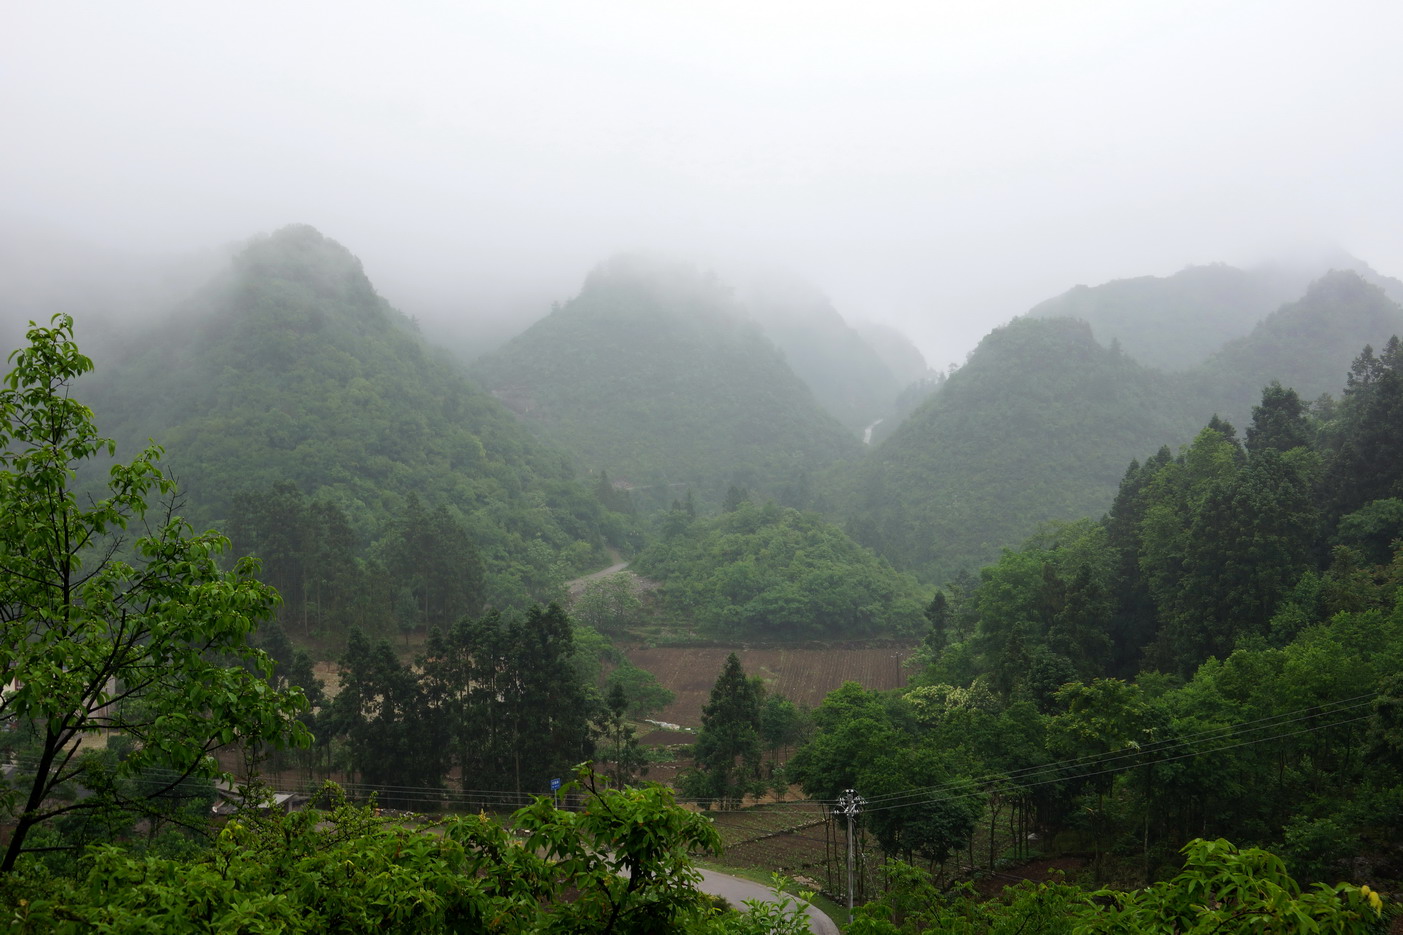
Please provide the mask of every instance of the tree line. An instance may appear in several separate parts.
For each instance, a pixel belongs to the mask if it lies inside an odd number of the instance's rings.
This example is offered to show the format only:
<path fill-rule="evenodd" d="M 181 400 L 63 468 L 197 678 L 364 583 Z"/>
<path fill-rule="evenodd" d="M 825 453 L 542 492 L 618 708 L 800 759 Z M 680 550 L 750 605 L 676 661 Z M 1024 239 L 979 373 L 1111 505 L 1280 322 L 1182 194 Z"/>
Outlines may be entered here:
<path fill-rule="evenodd" d="M 275 624 L 267 630 L 263 643 L 279 666 L 274 681 L 303 690 L 312 703 L 303 718 L 317 739 L 313 748 L 277 755 L 273 766 L 305 768 L 308 777 L 344 772 L 358 787 L 377 791 L 386 803 L 423 810 L 443 808 L 449 799 L 491 807 L 549 790 L 549 781 L 568 775 L 577 764 L 594 760 L 621 786 L 647 772 L 647 759 L 639 745 L 631 722 L 671 702 L 672 694 L 628 660 L 592 628 L 574 622 L 558 604 L 461 617 L 449 627 L 431 629 L 420 653 L 406 661 L 389 640 L 352 628 L 337 666 L 339 690 L 330 698 L 304 650 L 295 649 Z"/>
<path fill-rule="evenodd" d="M 542 796 L 514 818 L 529 847 L 486 818 L 450 821 L 442 838 L 388 827 L 346 804 L 249 828 L 259 809 L 216 831 L 207 808 L 221 748 L 310 744 L 307 717 L 343 728 L 349 750 L 384 742 L 429 789 L 444 768 L 422 769 L 417 730 L 436 730 L 457 765 L 527 789 L 588 740 L 576 710 L 555 710 L 547 696 L 587 685 L 569 618 L 557 607 L 465 618 L 434 634 L 414 667 L 398 661 L 386 641 L 353 636 L 343 662 L 348 682 L 336 699 L 316 704 L 294 686 L 269 683 L 273 659 L 249 641 L 278 601 L 250 559 L 222 568 L 229 541 L 151 506 L 174 490 L 154 447 L 108 471 L 107 496 L 84 502 L 73 487 L 77 466 L 111 448 L 68 388 L 88 367 L 65 319 L 34 329 L 0 392 L 0 611 L 3 615 L 5 785 L 0 796 L 10 832 L 0 880 L 6 916 L 20 931 L 136 931 L 204 925 L 296 931 L 747 932 L 765 927 L 756 917 L 715 913 L 696 894 L 684 849 L 714 847 L 715 832 L 657 788 L 588 794 L 579 811 L 562 812 Z M 1307 569 L 1268 618 L 1265 632 L 1243 631 L 1226 659 L 1207 658 L 1188 676 L 1145 668 L 1134 683 L 1112 678 L 1072 681 L 1040 694 L 1037 680 L 976 674 L 965 687 L 937 680 L 955 665 L 983 665 L 982 617 L 967 634 L 964 596 L 931 604 L 929 669 L 916 688 L 888 696 L 845 686 L 814 716 L 818 732 L 795 756 L 795 778 L 820 795 L 822 783 L 873 783 L 868 820 L 889 853 L 932 859 L 975 812 L 950 808 L 975 778 L 997 823 L 1000 797 L 1050 831 L 1080 833 L 1120 854 L 1130 834 L 1150 867 L 1155 848 L 1210 821 L 1281 841 L 1308 877 L 1332 874 L 1363 840 L 1399 824 L 1399 656 L 1403 649 L 1400 561 L 1371 566 L 1361 550 L 1341 542 L 1320 574 Z M 1007 923 L 1018 930 L 1060 899 L 1076 931 L 1240 929 L 1287 912 L 1326 931 L 1364 932 L 1381 918 L 1377 894 L 1348 884 L 1302 892 L 1271 855 L 1218 842 L 1189 841 L 1184 877 L 1132 893 L 1076 897 L 1043 888 Z M 1396 436 L 1367 422 L 1396 403 L 1397 347 L 1373 364 L 1365 356 L 1341 412 L 1364 411 L 1328 465 L 1356 464 L 1333 531 L 1364 543 L 1387 528 L 1396 475 L 1369 473 Z M 716 765 L 744 764 L 762 722 L 757 689 L 730 660 L 706 716 Z M 1035 577 L 1031 597 L 992 573 L 991 605 L 1050 609 Z M 865 915 L 874 932 L 899 931 L 915 914 L 882 902 Z M 860 771 L 884 760 L 916 767 L 886 790 Z M 964 775 L 961 758 L 982 758 L 980 776 Z M 1270 785 L 1273 796 L 1238 794 Z"/>
<path fill-rule="evenodd" d="M 787 773 L 810 794 L 828 800 L 849 787 L 884 805 L 865 819 L 887 856 L 938 863 L 956 852 L 985 867 L 1026 850 L 1029 834 L 1092 857 L 1098 870 L 1152 880 L 1171 870 L 1185 842 L 1205 835 L 1278 850 L 1304 879 L 1330 882 L 1364 868 L 1387 879 L 1401 875 L 1385 831 L 1403 821 L 1403 767 L 1398 673 L 1403 666 L 1403 355 L 1396 338 L 1377 355 L 1367 346 L 1354 362 L 1342 397 L 1308 404 L 1277 383 L 1266 387 L 1244 436 L 1217 416 L 1177 456 L 1166 449 L 1130 466 L 1110 512 L 1100 520 L 1052 525 L 980 572 L 948 582 L 926 607 L 927 633 L 911 686 L 888 695 L 845 685 L 814 712 L 815 735 L 787 765 Z M 976 836 L 991 847 L 982 857 L 971 852 Z"/>

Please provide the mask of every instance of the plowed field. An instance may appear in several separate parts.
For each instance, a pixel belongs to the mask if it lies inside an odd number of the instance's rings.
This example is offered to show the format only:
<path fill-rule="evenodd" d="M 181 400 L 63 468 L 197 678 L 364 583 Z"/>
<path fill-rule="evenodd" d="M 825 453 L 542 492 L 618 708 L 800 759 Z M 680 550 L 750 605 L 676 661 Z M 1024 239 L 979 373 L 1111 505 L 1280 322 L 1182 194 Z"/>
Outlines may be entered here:
<path fill-rule="evenodd" d="M 769 690 L 777 691 L 798 704 L 816 707 L 827 694 L 851 679 L 870 689 L 883 690 L 905 685 L 908 673 L 902 664 L 914 653 L 916 645 L 875 647 L 850 644 L 821 647 L 734 648 L 730 647 L 680 648 L 637 648 L 626 651 L 632 663 L 651 672 L 661 684 L 675 693 L 677 699 L 655 719 L 685 727 L 700 728 L 701 711 L 729 653 L 736 652 L 747 675 L 761 677 Z"/>

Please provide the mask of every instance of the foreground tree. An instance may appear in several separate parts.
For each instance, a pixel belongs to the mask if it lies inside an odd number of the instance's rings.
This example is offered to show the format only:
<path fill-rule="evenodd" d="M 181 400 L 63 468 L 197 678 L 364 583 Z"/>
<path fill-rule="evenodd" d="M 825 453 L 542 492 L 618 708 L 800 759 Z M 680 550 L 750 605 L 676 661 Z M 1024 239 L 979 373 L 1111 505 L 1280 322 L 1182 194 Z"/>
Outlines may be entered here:
<path fill-rule="evenodd" d="M 1095 903 L 1080 912 L 1072 930 L 1079 935 L 1225 935 L 1279 932 L 1361 934 L 1388 930 L 1381 897 L 1368 886 L 1317 884 L 1305 891 L 1292 879 L 1280 857 L 1256 848 L 1239 849 L 1228 841 L 1196 839 L 1183 848 L 1186 858 L 1183 870 L 1172 879 L 1127 894 L 1105 890 L 1092 894 L 1110 905 Z"/>
<path fill-rule="evenodd" d="M 1240 849 L 1226 840 L 1193 840 L 1186 846 L 1184 868 L 1172 879 L 1130 892 L 1111 890 L 1088 892 L 1060 883 L 1021 883 L 993 899 L 943 899 L 923 873 L 899 862 L 892 870 L 893 886 L 882 899 L 860 908 L 857 920 L 846 930 L 852 935 L 928 935 L 957 932 L 967 935 L 1001 935 L 1025 932 L 1052 935 L 1263 935 L 1311 933 L 1322 935 L 1367 935 L 1387 931 L 1395 912 L 1368 885 L 1319 884 L 1303 891 L 1277 856 L 1255 848 Z"/>
<path fill-rule="evenodd" d="M 75 476 L 85 461 L 114 454 L 114 443 L 97 435 L 91 410 L 69 396 L 73 381 L 93 366 L 74 344 L 72 318 L 57 316 L 49 327 L 30 326 L 28 347 L 11 355 L 12 368 L 0 392 L 0 683 L 0 724 L 21 737 L 13 773 L 0 789 L 0 813 L 12 826 L 0 872 L 12 871 L 35 829 L 56 819 L 99 813 L 120 824 L 167 809 L 171 796 L 194 778 L 220 775 L 213 751 L 232 744 L 307 742 L 307 731 L 295 718 L 305 704 L 300 690 L 277 691 L 267 684 L 269 657 L 246 642 L 259 621 L 269 617 L 279 596 L 254 578 L 258 564 L 245 558 L 225 572 L 218 563 L 230 542 L 216 532 L 196 533 L 170 510 L 148 517 L 148 500 L 173 495 L 175 485 L 156 464 L 161 452 L 154 444 L 129 463 L 111 466 L 103 496 L 80 505 Z M 44 849 L 76 845 L 71 841 L 49 842 Z M 141 533 L 127 539 L 129 525 Z"/>
<path fill-rule="evenodd" d="M 702 713 L 702 727 L 694 748 L 695 768 L 683 774 L 681 778 L 684 793 L 709 803 L 716 800 L 724 808 L 738 807 L 744 796 L 760 786 L 761 742 L 761 698 L 763 690 L 757 681 L 747 678 L 737 657 L 733 652 L 728 657 Z"/>
<path fill-rule="evenodd" d="M 687 853 L 719 850 L 720 837 L 708 819 L 678 807 L 663 787 L 617 790 L 596 788 L 584 772 L 576 810 L 564 811 L 542 797 L 513 816 L 514 835 L 484 815 L 450 817 L 436 834 L 374 817 L 373 809 L 350 805 L 330 786 L 329 810 L 245 815 L 227 824 L 210 850 L 187 860 L 135 855 L 115 845 L 94 850 L 90 872 L 80 880 L 53 879 L 0 908 L 15 933 L 272 932 L 305 935 L 328 932 L 385 935 L 480 932 L 495 935 L 681 935 L 724 935 L 761 931 L 737 916 L 733 925 L 714 924 Z M 0 891 L 0 901 L 19 895 Z"/>

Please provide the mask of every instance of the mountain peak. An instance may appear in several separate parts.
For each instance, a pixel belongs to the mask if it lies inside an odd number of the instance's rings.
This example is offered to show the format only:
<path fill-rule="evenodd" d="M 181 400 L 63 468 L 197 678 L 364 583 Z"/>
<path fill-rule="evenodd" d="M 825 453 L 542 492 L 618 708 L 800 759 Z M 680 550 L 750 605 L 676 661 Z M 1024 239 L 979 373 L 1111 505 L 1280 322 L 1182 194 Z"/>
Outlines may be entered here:
<path fill-rule="evenodd" d="M 343 245 L 309 225 L 293 224 L 249 241 L 233 258 L 224 284 L 227 291 L 220 302 L 225 310 L 223 325 L 238 321 L 242 326 L 305 334 L 323 329 L 329 325 L 348 326 L 361 334 L 382 332 L 393 326 L 408 327 L 408 321 L 377 293 L 358 258 Z"/>
<path fill-rule="evenodd" d="M 718 502 L 731 484 L 746 486 L 763 495 L 777 494 L 798 474 L 857 452 L 856 440 L 823 411 L 774 346 L 745 315 L 726 284 L 686 263 L 626 254 L 603 263 L 590 274 L 579 295 L 476 364 L 480 380 L 545 434 L 577 452 L 589 470 L 602 470 L 651 494 L 663 506 L 689 486 L 705 500 Z"/>

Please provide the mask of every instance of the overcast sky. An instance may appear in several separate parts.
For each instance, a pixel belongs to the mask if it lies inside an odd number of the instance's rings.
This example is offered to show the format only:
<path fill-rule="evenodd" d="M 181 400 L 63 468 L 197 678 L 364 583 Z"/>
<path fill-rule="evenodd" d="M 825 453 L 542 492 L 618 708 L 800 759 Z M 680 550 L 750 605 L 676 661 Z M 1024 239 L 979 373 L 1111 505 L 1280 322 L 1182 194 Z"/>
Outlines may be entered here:
<path fill-rule="evenodd" d="M 618 250 L 648 249 L 684 256 L 723 273 L 742 260 L 783 266 L 823 287 L 846 317 L 898 323 L 937 366 L 962 358 L 987 330 L 1072 285 L 1336 244 L 1390 275 L 1403 276 L 1403 13 L 1397 0 L 1100 2 L 845 2 L 757 0 L 394 3 L 312 2 L 13 2 L 0 15 L 0 224 L 43 224 L 89 240 L 145 252 L 197 250 L 304 221 L 349 246 L 390 301 L 419 316 L 569 298 L 592 265 Z"/>

